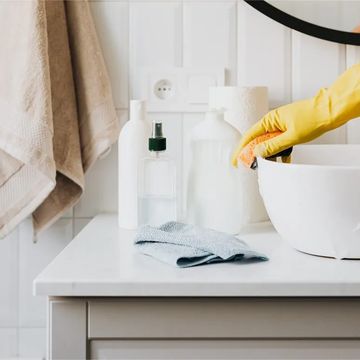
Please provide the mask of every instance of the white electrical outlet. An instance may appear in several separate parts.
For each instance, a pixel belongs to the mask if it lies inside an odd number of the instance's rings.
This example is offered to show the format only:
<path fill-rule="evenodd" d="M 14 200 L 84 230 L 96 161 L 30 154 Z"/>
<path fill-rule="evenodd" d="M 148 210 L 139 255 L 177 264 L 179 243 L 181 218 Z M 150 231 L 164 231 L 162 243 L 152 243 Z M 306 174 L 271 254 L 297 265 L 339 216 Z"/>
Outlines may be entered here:
<path fill-rule="evenodd" d="M 154 88 L 153 86 L 153 91 L 156 97 L 162 100 L 167 100 L 174 96 L 175 92 L 174 85 L 171 80 L 165 79 L 161 79 L 155 83 Z"/>
<path fill-rule="evenodd" d="M 185 68 L 175 67 L 173 68 L 141 68 L 137 71 L 133 91 L 132 97 L 147 100 L 147 107 L 149 112 L 202 112 L 207 110 L 208 106 L 208 90 L 210 86 L 224 86 L 224 68 Z"/>

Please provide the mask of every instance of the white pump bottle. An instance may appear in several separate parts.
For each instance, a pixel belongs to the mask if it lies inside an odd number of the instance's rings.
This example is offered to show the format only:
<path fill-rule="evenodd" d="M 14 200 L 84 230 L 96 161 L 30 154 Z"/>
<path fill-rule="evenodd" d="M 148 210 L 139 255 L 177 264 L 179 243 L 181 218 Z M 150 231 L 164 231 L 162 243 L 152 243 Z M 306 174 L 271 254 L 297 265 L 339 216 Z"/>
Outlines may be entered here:
<path fill-rule="evenodd" d="M 130 101 L 130 119 L 124 126 L 119 136 L 118 151 L 118 226 L 127 229 L 136 229 L 138 225 L 138 213 L 137 209 L 138 195 L 138 170 L 140 160 L 148 156 L 147 142 L 151 131 L 150 125 L 147 120 L 145 101 L 137 100 Z"/>

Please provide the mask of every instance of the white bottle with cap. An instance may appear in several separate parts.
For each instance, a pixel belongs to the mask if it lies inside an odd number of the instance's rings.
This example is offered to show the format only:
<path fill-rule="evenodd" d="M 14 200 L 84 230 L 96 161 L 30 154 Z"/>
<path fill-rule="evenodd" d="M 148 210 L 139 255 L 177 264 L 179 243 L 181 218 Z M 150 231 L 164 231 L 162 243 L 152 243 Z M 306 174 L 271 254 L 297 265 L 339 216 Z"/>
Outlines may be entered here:
<path fill-rule="evenodd" d="M 118 148 L 118 223 L 120 227 L 127 229 L 136 229 L 138 225 L 138 211 L 137 207 L 138 199 L 138 173 L 139 163 L 144 157 L 148 156 L 147 142 L 151 132 L 150 125 L 147 120 L 145 101 L 137 100 L 130 101 L 130 119 L 123 127 L 119 137 Z"/>

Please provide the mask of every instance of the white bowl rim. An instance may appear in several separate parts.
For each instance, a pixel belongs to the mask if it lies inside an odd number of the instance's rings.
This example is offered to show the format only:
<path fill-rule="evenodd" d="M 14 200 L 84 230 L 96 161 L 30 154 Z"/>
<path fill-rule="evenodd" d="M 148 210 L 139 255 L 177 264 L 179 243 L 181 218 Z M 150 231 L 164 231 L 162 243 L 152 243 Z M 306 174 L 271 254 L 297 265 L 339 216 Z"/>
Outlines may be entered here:
<path fill-rule="evenodd" d="M 345 171 L 352 170 L 360 170 L 360 165 L 331 165 L 311 164 L 291 163 L 287 163 L 277 162 L 265 159 L 266 158 L 256 157 L 258 164 L 262 163 L 276 167 L 300 168 L 312 168 L 313 170 L 317 169 L 322 170 L 347 170 Z M 327 148 L 325 147 L 332 148 L 340 147 L 359 148 L 359 157 L 360 155 L 360 144 L 310 144 L 306 145 L 302 144 L 303 145 L 297 145 L 297 148 L 301 149 L 302 148 L 314 148 L 318 147 Z"/>

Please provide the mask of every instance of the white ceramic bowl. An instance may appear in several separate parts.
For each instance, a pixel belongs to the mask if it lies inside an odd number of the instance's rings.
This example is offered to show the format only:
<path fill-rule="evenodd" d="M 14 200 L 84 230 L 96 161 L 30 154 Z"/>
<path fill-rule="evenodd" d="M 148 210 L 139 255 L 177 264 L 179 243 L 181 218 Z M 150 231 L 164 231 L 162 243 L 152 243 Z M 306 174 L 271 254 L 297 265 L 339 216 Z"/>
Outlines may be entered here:
<path fill-rule="evenodd" d="M 294 147 L 292 159 L 292 164 L 282 164 L 258 158 L 258 167 L 260 191 L 270 218 L 274 226 L 281 236 L 295 248 L 306 253 L 337 258 L 360 258 L 360 145 L 304 145 Z"/>

